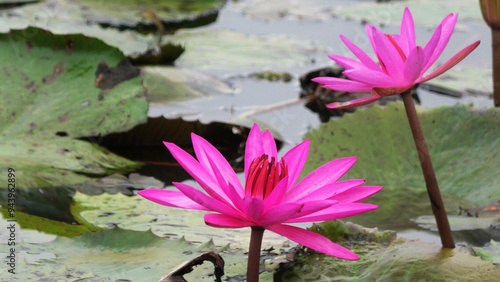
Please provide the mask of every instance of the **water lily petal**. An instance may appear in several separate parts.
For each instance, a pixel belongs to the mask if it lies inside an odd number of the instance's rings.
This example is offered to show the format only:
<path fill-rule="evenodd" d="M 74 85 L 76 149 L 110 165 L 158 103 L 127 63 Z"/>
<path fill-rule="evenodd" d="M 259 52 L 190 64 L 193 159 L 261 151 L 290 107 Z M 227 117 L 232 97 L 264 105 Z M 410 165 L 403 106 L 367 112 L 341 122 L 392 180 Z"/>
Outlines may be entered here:
<path fill-rule="evenodd" d="M 346 108 L 357 107 L 371 103 L 377 100 L 381 99 L 381 97 L 377 96 L 369 96 L 371 97 L 367 97 L 350 101 L 346 102 L 337 102 L 325 105 L 329 108 L 344 109 Z"/>
<path fill-rule="evenodd" d="M 253 160 L 265 153 L 264 147 L 263 146 L 261 130 L 257 124 L 254 124 L 250 132 L 246 142 L 245 152 L 244 167 L 245 179 L 247 179 L 249 167 Z"/>
<path fill-rule="evenodd" d="M 243 211 L 248 218 L 248 219 L 253 221 L 257 223 L 261 216 L 264 212 L 266 207 L 266 203 L 265 202 L 262 198 L 250 196 L 247 195 L 243 200 Z"/>
<path fill-rule="evenodd" d="M 293 218 L 286 221 L 285 223 L 295 223 L 302 222 L 321 221 L 332 220 L 352 216 L 373 210 L 379 207 L 376 205 L 360 203 L 339 203 L 330 207 L 309 215 L 301 217 Z"/>
<path fill-rule="evenodd" d="M 324 186 L 301 197 L 295 200 L 303 202 L 310 201 L 323 200 L 331 198 L 338 194 L 342 193 L 348 190 L 361 185 L 366 181 L 362 179 L 351 179 L 348 180 L 337 182 Z"/>
<path fill-rule="evenodd" d="M 277 150 L 276 143 L 269 130 L 267 130 L 262 133 L 262 140 L 263 148 L 265 152 L 269 157 L 274 157 L 277 161 Z"/>
<path fill-rule="evenodd" d="M 456 54 L 442 65 L 428 75 L 424 77 L 420 80 L 417 82 L 423 82 L 434 78 L 442 74 L 454 66 L 462 60 L 469 54 L 479 45 L 480 41 L 477 41 L 466 47 Z"/>
<path fill-rule="evenodd" d="M 422 70 L 424 66 L 426 58 L 425 54 L 422 48 L 419 46 L 412 50 L 404 64 L 404 80 L 403 85 L 411 87 L 415 82 L 415 81 L 421 77 Z"/>
<path fill-rule="evenodd" d="M 409 9 L 406 6 L 403 16 L 400 32 L 401 39 L 400 40 L 400 45 L 407 56 L 409 55 L 411 51 L 415 48 L 416 44 L 415 34 L 414 27 L 414 23 L 412 15 Z"/>
<path fill-rule="evenodd" d="M 222 174 L 217 168 L 214 162 L 210 157 L 208 160 L 215 176 L 220 186 L 226 193 L 230 200 L 227 205 L 229 205 L 240 211 L 243 211 L 244 205 L 242 198 L 243 196 L 239 194 L 232 184 L 227 182 Z M 242 190 L 244 189 L 240 188 L 238 189 Z M 240 193 L 243 194 L 245 193 Z"/>
<path fill-rule="evenodd" d="M 357 157 L 349 157 L 345 158 L 340 158 L 329 162 L 313 171 L 303 179 L 285 195 L 286 199 L 286 202 L 291 202 L 304 196 L 324 186 L 335 182 L 339 179 L 353 166 L 357 159 Z"/>
<path fill-rule="evenodd" d="M 395 45 L 391 43 L 387 36 L 383 33 L 377 29 L 373 27 L 372 30 L 374 43 L 377 49 L 377 54 L 381 63 L 385 69 L 387 73 L 393 80 L 393 85 L 402 82 L 403 78 L 403 71 L 404 61 Z"/>
<path fill-rule="evenodd" d="M 307 159 L 309 148 L 310 140 L 308 139 L 302 142 L 287 152 L 283 157 L 283 159 L 288 168 L 288 187 L 290 188 L 294 186 L 297 181 L 299 177 L 305 163 Z"/>
<path fill-rule="evenodd" d="M 281 203 L 283 198 L 283 197 L 288 190 L 288 186 L 292 186 L 293 185 L 289 185 L 289 176 L 285 176 L 275 187 L 271 193 L 265 200 L 265 210 L 269 210 L 268 209 Z"/>
<path fill-rule="evenodd" d="M 338 91 L 355 92 L 370 92 L 371 86 L 364 83 L 350 80 L 331 77 L 317 77 L 319 78 L 312 79 L 312 81 L 324 84 L 327 84 L 322 87 Z"/>
<path fill-rule="evenodd" d="M 382 72 L 364 69 L 356 69 L 352 70 L 348 70 L 343 72 L 343 74 L 352 80 L 372 86 L 385 87 L 392 87 L 396 84 L 393 78 Z"/>
<path fill-rule="evenodd" d="M 287 203 L 272 207 L 262 214 L 258 221 L 259 225 L 263 227 L 282 223 L 298 213 L 302 208 L 304 204 L 298 203 Z"/>
<path fill-rule="evenodd" d="M 440 40 L 441 36 L 442 25 L 439 25 L 436 29 L 428 42 L 424 48 L 424 52 L 426 57 L 425 62 L 423 69 L 423 72 L 430 68 L 432 64 L 429 64 L 429 60 L 431 59 L 433 54 L 436 49 L 436 47 Z"/>
<path fill-rule="evenodd" d="M 173 156 L 179 163 L 202 187 L 210 196 L 217 200 L 228 201 L 228 197 L 222 189 L 217 184 L 214 177 L 209 174 L 204 167 L 189 154 L 180 148 L 176 145 L 168 142 L 164 142 L 165 145 L 169 150 Z"/>
<path fill-rule="evenodd" d="M 299 213 L 297 213 L 291 217 L 289 218 L 292 219 L 307 216 L 330 207 L 339 203 L 337 200 L 330 200 L 322 199 L 324 200 L 312 201 L 305 202 L 299 201 L 303 203 L 303 206 Z M 288 222 L 288 220 L 286 221 L 281 221 L 284 222 Z"/>
<path fill-rule="evenodd" d="M 194 150 L 198 160 L 205 168 L 209 172 L 211 172 L 215 177 L 215 170 L 218 170 L 224 177 L 223 179 L 227 180 L 231 185 L 237 189 L 238 195 L 239 193 L 242 198 L 244 194 L 244 190 L 236 174 L 231 166 L 221 153 L 211 144 L 207 141 L 201 137 L 193 133 L 191 135 Z"/>
<path fill-rule="evenodd" d="M 347 190 L 332 197 L 327 199 L 329 199 L 336 200 L 342 203 L 349 203 L 360 202 L 366 199 L 379 191 L 384 187 L 382 186 L 363 186 Z"/>
<path fill-rule="evenodd" d="M 377 47 L 374 43 L 373 37 L 373 33 L 372 30 L 374 27 L 368 24 L 365 24 L 365 28 L 367 35 L 368 38 L 371 44 L 373 50 L 376 55 L 377 53 Z"/>
<path fill-rule="evenodd" d="M 373 61 L 371 57 L 367 55 L 364 51 L 354 44 L 348 39 L 344 36 L 340 34 L 340 38 L 349 49 L 363 64 L 366 68 L 379 71 L 381 70 L 379 66 Z"/>
<path fill-rule="evenodd" d="M 441 32 L 438 44 L 433 50 L 432 54 L 426 64 L 425 69 L 429 69 L 441 54 L 447 45 L 452 34 L 459 14 L 450 14 L 444 18 L 440 24 L 441 28 Z"/>
<path fill-rule="evenodd" d="M 149 200 L 162 205 L 186 209 L 207 210 L 207 211 L 211 209 L 209 209 L 195 202 L 189 198 L 185 196 L 182 192 L 178 191 L 167 190 L 159 189 L 144 189 L 146 190 L 139 191 L 138 194 L 143 197 Z"/>
<path fill-rule="evenodd" d="M 195 202 L 205 207 L 209 210 L 214 211 L 232 216 L 238 218 L 242 218 L 242 214 L 229 205 L 223 202 L 217 200 L 208 196 L 202 192 L 197 189 L 183 183 L 173 182 L 173 185 L 179 189 L 182 193 Z"/>
<path fill-rule="evenodd" d="M 333 60 L 338 64 L 344 67 L 346 70 L 358 68 L 367 68 L 364 64 L 356 60 L 349 58 L 341 56 L 333 55 L 329 55 L 328 57 Z"/>
<path fill-rule="evenodd" d="M 251 222 L 242 220 L 241 219 L 222 214 L 205 214 L 204 217 L 205 223 L 210 226 L 220 228 L 240 228 L 245 227 L 254 226 L 255 224 Z"/>
<path fill-rule="evenodd" d="M 274 225 L 267 228 L 267 229 L 290 239 L 291 240 L 309 248 L 326 254 L 332 256 L 337 257 L 342 259 L 353 260 L 358 260 L 358 256 L 351 251 L 341 246 L 334 243 L 325 237 L 317 233 L 307 230 L 299 228 L 294 226 L 284 225 Z"/>

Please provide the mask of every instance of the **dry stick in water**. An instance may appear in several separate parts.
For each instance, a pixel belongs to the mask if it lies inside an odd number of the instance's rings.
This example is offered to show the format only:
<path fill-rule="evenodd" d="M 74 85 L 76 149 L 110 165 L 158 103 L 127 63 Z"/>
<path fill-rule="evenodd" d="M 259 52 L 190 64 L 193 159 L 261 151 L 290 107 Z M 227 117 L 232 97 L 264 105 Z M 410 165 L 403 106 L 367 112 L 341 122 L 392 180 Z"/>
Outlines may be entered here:
<path fill-rule="evenodd" d="M 437 225 L 441 239 L 442 244 L 444 248 L 454 248 L 455 246 L 450 227 L 441 195 L 429 153 L 417 114 L 410 90 L 409 90 L 401 94 L 415 143 L 425 180 L 428 194 L 430 199 L 432 210 L 436 219 Z"/>

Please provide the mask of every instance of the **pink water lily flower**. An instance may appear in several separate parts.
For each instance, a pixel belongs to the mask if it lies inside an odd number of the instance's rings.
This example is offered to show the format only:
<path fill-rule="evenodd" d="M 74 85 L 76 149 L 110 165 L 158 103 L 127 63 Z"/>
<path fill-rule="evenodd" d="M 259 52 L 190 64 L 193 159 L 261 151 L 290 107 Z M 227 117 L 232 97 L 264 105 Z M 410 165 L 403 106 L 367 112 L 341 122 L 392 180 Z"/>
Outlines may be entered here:
<path fill-rule="evenodd" d="M 269 130 L 262 132 L 256 123 L 251 130 L 246 145 L 244 170 L 245 176 L 245 186 L 241 184 L 234 170 L 218 150 L 208 142 L 195 134 L 192 134 L 192 141 L 197 160 L 192 156 L 174 144 L 165 142 L 166 146 L 178 162 L 203 188 L 204 192 L 183 183 L 173 183 L 179 191 L 156 189 L 149 189 L 138 192 L 145 198 L 163 205 L 180 208 L 202 210 L 215 212 L 204 215 L 205 223 L 213 227 L 226 228 L 258 227 L 273 231 L 309 248 L 340 258 L 354 260 L 359 259 L 353 252 L 314 232 L 286 224 L 291 223 L 331 220 L 352 216 L 375 209 L 376 205 L 359 203 L 380 190 L 380 186 L 360 186 L 366 181 L 358 179 L 337 182 L 352 166 L 356 161 L 356 157 L 336 159 L 320 167 L 296 184 L 307 157 L 310 141 L 306 140 L 293 148 L 278 161 L 276 144 Z"/>
<path fill-rule="evenodd" d="M 335 55 L 329 57 L 346 69 L 343 74 L 351 80 L 328 77 L 319 77 L 311 80 L 324 85 L 325 88 L 341 91 L 354 92 L 371 92 L 372 96 L 343 103 L 333 103 L 326 106 L 333 108 L 346 108 L 364 105 L 375 101 L 385 96 L 400 94 L 410 89 L 414 85 L 434 78 L 444 73 L 463 59 L 479 45 L 480 41 L 477 41 L 463 49 L 428 75 L 424 76 L 425 72 L 431 67 L 444 50 L 450 38 L 459 14 L 450 14 L 444 18 L 435 31 L 425 47 L 416 46 L 413 18 L 408 8 L 405 8 L 399 35 L 393 35 L 385 34 L 375 27 L 365 24 L 366 31 L 379 63 L 375 63 L 366 53 L 344 36 L 340 35 L 342 41 L 360 61 L 349 58 Z"/>

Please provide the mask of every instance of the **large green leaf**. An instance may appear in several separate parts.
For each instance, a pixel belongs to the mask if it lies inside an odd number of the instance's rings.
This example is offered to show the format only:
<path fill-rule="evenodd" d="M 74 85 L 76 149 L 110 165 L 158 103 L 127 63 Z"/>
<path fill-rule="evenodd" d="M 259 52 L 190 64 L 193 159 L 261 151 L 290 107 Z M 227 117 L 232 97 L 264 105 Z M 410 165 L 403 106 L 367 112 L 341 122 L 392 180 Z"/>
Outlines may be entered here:
<path fill-rule="evenodd" d="M 167 1 L 145 0 L 140 1 L 132 0 L 112 1 L 90 0 L 76 0 L 75 2 L 81 4 L 83 16 L 89 20 L 101 24 L 124 27 L 143 27 L 148 25 L 153 26 L 153 24 L 150 20 L 146 20 L 142 14 L 145 9 L 149 9 L 166 25 L 170 27 L 173 26 L 179 27 L 183 25 L 190 26 L 194 26 L 209 23 L 217 18 L 218 10 L 223 5 L 224 1 L 220 0 L 192 0 L 188 1 L 182 0 L 171 0 Z"/>
<path fill-rule="evenodd" d="M 193 0 L 189 1 L 179 0 L 160 1 L 152 0 L 139 1 L 129 0 L 116 1 L 82 0 L 71 1 L 67 0 L 59 0 L 55 1 L 47 0 L 35 4 L 23 6 L 15 9 L 9 10 L 9 17 L 14 17 L 15 21 L 27 22 L 26 20 L 37 26 L 44 25 L 63 28 L 63 23 L 68 23 L 67 28 L 72 29 L 78 25 L 83 29 L 95 22 L 104 26 L 113 26 L 123 28 L 152 29 L 156 30 L 156 27 L 152 20 L 143 15 L 148 8 L 167 28 L 177 28 L 182 27 L 197 26 L 213 22 L 217 17 L 218 11 L 222 6 L 224 1 L 220 0 Z M 17 23 L 9 23 L 8 26 L 15 26 Z M 71 29 L 65 32 L 73 32 Z"/>
<path fill-rule="evenodd" d="M 311 139 L 311 148 L 303 175 L 332 159 L 349 156 L 358 156 L 358 161 L 345 177 L 366 179 L 366 185 L 382 185 L 386 187 L 367 201 L 379 205 L 379 209 L 357 217 L 362 222 L 377 223 L 386 220 L 393 223 L 403 223 L 409 219 L 417 216 L 431 213 L 425 190 L 425 186 L 413 140 L 402 103 L 393 103 L 383 107 L 373 107 L 367 110 L 359 110 L 340 119 L 332 120 L 309 133 L 306 137 Z M 498 110 L 476 110 L 462 106 L 453 106 L 426 110 L 420 109 L 420 119 L 430 152 L 448 212 L 452 212 L 460 206 L 486 205 L 498 200 L 496 196 L 500 182 L 497 163 L 500 158 L 500 116 Z"/>
<path fill-rule="evenodd" d="M 337 15 L 364 21 L 368 21 L 372 24 L 378 24 L 385 25 L 392 24 L 399 25 L 404 7 L 409 7 L 414 17 L 415 24 L 423 26 L 435 28 L 448 13 L 457 13 L 461 16 L 458 25 L 459 30 L 468 28 L 463 23 L 464 20 L 472 20 L 476 22 L 482 22 L 482 18 L 479 5 L 476 1 L 462 0 L 443 0 L 439 1 L 425 0 L 415 0 L 413 1 L 386 1 L 386 3 L 370 2 L 355 2 L 337 8 Z"/>
<path fill-rule="evenodd" d="M 213 76 L 185 68 L 169 67 L 144 67 L 144 83 L 148 90 L 148 97 L 151 103 L 164 103 L 214 95 L 223 94 L 233 94 L 237 91 L 231 85 Z"/>
<path fill-rule="evenodd" d="M 233 247 L 248 249 L 250 234 L 250 228 L 227 229 L 215 228 L 207 226 L 203 219 L 203 215 L 208 213 L 204 211 L 188 210 L 168 207 L 157 204 L 138 196 L 127 197 L 121 194 L 110 195 L 105 193 L 97 196 L 88 196 L 77 192 L 74 197 L 75 202 L 72 208 L 75 218 L 79 217 L 89 223 L 102 228 L 109 228 L 113 226 L 117 226 L 124 229 L 138 231 L 143 231 L 150 230 L 159 237 L 168 238 L 178 238 L 185 237 L 186 240 L 200 243 L 205 241 L 209 238 L 214 238 L 214 242 L 219 245 L 229 244 Z M 266 248 L 280 246 L 288 239 L 271 232 L 266 232 L 264 237 L 263 246 Z"/>
<path fill-rule="evenodd" d="M 178 44 L 185 44 L 186 50 L 176 62 L 176 65 L 187 67 L 194 67 L 201 69 L 243 71 L 254 70 L 278 65 L 282 67 L 300 65 L 311 62 L 312 47 L 283 35 L 277 36 L 264 36 L 246 35 L 233 31 L 227 30 L 197 29 L 195 30 L 181 30 L 168 40 Z"/>
<path fill-rule="evenodd" d="M 173 240 L 168 240 L 160 238 L 148 231 L 130 231 L 117 228 L 96 232 L 92 232 L 71 238 L 58 237 L 54 239 L 46 236 L 41 239 L 34 238 L 37 233 L 21 229 L 16 225 L 16 258 L 16 274 L 11 276 L 7 271 L 11 268 L 4 262 L 0 267 L 2 277 L 12 281 L 61 281 L 85 279 L 92 281 L 117 281 L 117 279 L 128 279 L 132 281 L 157 281 L 162 276 L 167 274 L 185 261 L 192 259 L 202 252 L 209 250 L 217 251 L 226 261 L 225 272 L 227 276 L 241 275 L 245 273 L 246 261 L 246 255 L 243 250 L 226 247 L 222 248 L 216 247 L 209 238 L 205 238 L 203 245 L 194 245 L 181 238 Z M 212 281 L 213 265 L 207 262 L 197 267 L 193 272 L 185 276 L 189 281 Z M 4 231 L 11 224 L 0 218 L 0 226 Z M 3 248 L 0 253 L 3 258 L 9 254 L 7 248 Z M 1 237 L 1 244 L 7 246 L 7 237 Z"/>
<path fill-rule="evenodd" d="M 47 235 L 51 234 L 66 237 L 72 237 L 84 234 L 90 231 L 97 231 L 102 229 L 87 223 L 83 224 L 72 224 L 55 220 L 49 219 L 42 217 L 26 213 L 16 210 L 14 214 L 17 225 L 26 230 L 39 231 Z M 7 208 L 0 208 L 0 213 L 4 218 L 11 219 L 10 214 Z"/>
<path fill-rule="evenodd" d="M 498 265 L 500 265 L 500 242 L 499 242 L 492 240 L 483 248 L 474 248 L 475 253 L 479 256 L 484 260 L 492 261 L 493 262 Z"/>
<path fill-rule="evenodd" d="M 313 230 L 347 246 L 361 258 L 357 261 L 350 261 L 338 259 L 324 254 L 297 252 L 293 257 L 293 262 L 281 265 L 274 277 L 274 281 L 496 281 L 500 275 L 500 268 L 487 261 L 483 261 L 478 257 L 472 256 L 468 250 L 470 246 L 453 249 L 444 249 L 434 244 L 424 243 L 417 240 L 409 240 L 401 238 L 395 239 L 395 234 L 388 231 L 379 232 L 375 229 L 365 229 L 359 226 L 348 223 L 344 225 L 333 221 L 313 226 Z"/>
<path fill-rule="evenodd" d="M 118 84 L 112 88 L 102 89 L 95 86 L 99 81 L 109 80 L 107 75 L 97 80 L 95 74 L 101 62 L 113 67 L 125 58 L 122 53 L 99 40 L 78 35 L 55 35 L 37 28 L 29 28 L 0 35 L 0 53 L 4 59 L 1 64 L 4 76 L 0 89 L 0 170 L 2 174 L 2 186 L 6 185 L 6 168 L 11 167 L 16 170 L 16 186 L 21 187 L 39 187 L 82 182 L 90 175 L 103 175 L 136 167 L 136 164 L 113 154 L 97 145 L 73 139 L 78 137 L 103 135 L 128 129 L 141 122 L 145 122 L 148 104 L 145 99 L 140 77 L 129 79 L 125 77 L 117 79 Z M 115 74 L 119 77 L 131 69 L 117 66 Z"/>

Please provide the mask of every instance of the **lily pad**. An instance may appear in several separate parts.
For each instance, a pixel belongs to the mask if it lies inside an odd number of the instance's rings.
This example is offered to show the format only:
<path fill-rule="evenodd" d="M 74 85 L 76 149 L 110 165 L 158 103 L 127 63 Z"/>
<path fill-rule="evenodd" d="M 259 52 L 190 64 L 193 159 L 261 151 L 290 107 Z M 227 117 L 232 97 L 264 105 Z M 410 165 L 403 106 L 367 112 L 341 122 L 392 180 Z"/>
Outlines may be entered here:
<path fill-rule="evenodd" d="M 474 248 L 475 253 L 479 256 L 484 260 L 491 261 L 496 264 L 500 266 L 500 242 L 498 242 L 491 240 L 485 247 L 481 248 Z"/>
<path fill-rule="evenodd" d="M 64 28 L 63 24 L 67 23 L 66 27 L 71 29 L 77 26 L 83 28 L 97 24 L 108 26 L 118 27 L 122 29 L 126 28 L 156 30 L 157 26 L 153 21 L 144 15 L 144 11 L 150 11 L 167 28 L 191 27 L 204 25 L 215 21 L 218 15 L 218 10 L 223 6 L 224 0 L 201 0 L 185 1 L 181 0 L 165 1 L 159 1 L 151 0 L 138 2 L 132 0 L 116 2 L 112 1 L 86 0 L 69 1 L 65 0 L 49 0 L 8 10 L 8 17 L 14 17 L 23 22 L 29 22 L 40 27 L 45 24 L 55 27 Z M 65 30 L 67 34 L 75 31 Z M 9 26 L 14 25 L 10 22 Z"/>
<path fill-rule="evenodd" d="M 148 104 L 145 99 L 140 77 L 120 77 L 121 70 L 118 66 L 110 77 L 106 73 L 96 78 L 95 73 L 103 63 L 113 67 L 125 58 L 117 48 L 110 47 L 98 39 L 88 38 L 81 35 L 54 35 L 39 28 L 29 28 L 0 35 L 0 53 L 5 58 L 2 63 L 4 79 L 0 89 L 0 153 L 0 169 L 4 178 L 7 174 L 5 172 L 9 166 L 16 170 L 16 187 L 40 187 L 83 182 L 90 175 L 104 175 L 136 168 L 137 164 L 115 155 L 97 145 L 73 139 L 84 136 L 101 135 L 126 130 L 137 124 L 145 121 Z M 106 80 L 111 80 L 117 85 L 112 88 L 104 90 L 95 86 Z"/>
<path fill-rule="evenodd" d="M 409 240 L 402 238 L 395 239 L 376 230 L 368 230 L 352 224 L 340 225 L 334 222 L 326 222 L 312 228 L 318 230 L 322 235 L 331 234 L 330 238 L 335 237 L 341 237 L 338 241 L 352 245 L 351 249 L 359 255 L 360 259 L 356 261 L 347 261 L 321 254 L 315 253 L 296 252 L 293 256 L 293 262 L 281 265 L 274 277 L 274 281 L 333 281 L 337 280 L 346 281 L 448 281 L 494 281 L 500 276 L 500 268 L 487 261 L 482 261 L 479 257 L 475 257 L 470 254 L 468 248 L 444 249 L 435 244 L 423 243 L 417 240 Z"/>
<path fill-rule="evenodd" d="M 38 244 L 23 242 L 22 247 L 16 255 L 16 274 L 11 277 L 14 281 L 49 280 L 53 281 L 89 279 L 93 281 L 116 281 L 122 279 L 129 281 L 156 281 L 185 261 L 193 258 L 207 250 L 218 250 L 210 240 L 202 245 L 194 245 L 187 242 L 182 238 L 174 240 L 161 239 L 148 231 L 141 232 L 124 230 L 117 227 L 113 229 L 92 233 L 70 238 L 58 237 L 50 242 Z M 242 250 L 238 250 L 226 248 L 218 252 L 227 262 L 231 262 L 230 266 L 225 269 L 226 275 L 243 274 L 246 264 L 246 256 Z M 198 266 L 195 271 L 185 276 L 186 279 L 196 281 L 212 281 L 213 265 L 205 262 L 202 266 Z M 8 277 L 9 266 L 3 263 L 0 267 L 4 277 Z M 6 240 L 2 238 L 2 244 L 6 244 Z M 0 253 L 3 258 L 7 253 Z"/>
<path fill-rule="evenodd" d="M 187 67 L 208 70 L 255 71 L 256 69 L 269 68 L 278 65 L 282 67 L 301 65 L 312 62 L 311 55 L 317 50 L 310 45 L 305 44 L 284 35 L 265 36 L 247 35 L 242 34 L 235 31 L 206 29 L 201 28 L 193 30 L 180 30 L 175 35 L 169 39 L 172 43 L 183 44 L 185 45 L 186 50 L 176 62 L 177 66 Z"/>
<path fill-rule="evenodd" d="M 413 140 L 402 103 L 396 102 L 383 107 L 376 106 L 366 110 L 359 110 L 340 119 L 332 120 L 309 133 L 306 137 L 311 139 L 311 147 L 308 160 L 303 171 L 304 175 L 320 165 L 332 159 L 349 156 L 358 156 L 358 161 L 348 173 L 346 178 L 359 178 L 366 179 L 368 185 L 382 185 L 386 187 L 370 199 L 370 203 L 380 205 L 379 209 L 353 218 L 362 222 L 374 224 L 390 217 L 396 218 L 391 223 L 405 223 L 411 218 L 430 212 L 425 186 Z M 498 188 L 500 184 L 497 161 L 500 157 L 500 112 L 494 109 L 488 110 L 477 110 L 462 106 L 428 109 L 419 108 L 420 119 L 443 196 L 448 213 L 452 213 L 460 206 L 482 206 L 498 200 Z"/>
<path fill-rule="evenodd" d="M 106 194 L 95 196 L 88 196 L 77 192 L 74 198 L 73 213 L 78 215 L 87 222 L 102 228 L 109 228 L 116 226 L 126 230 L 141 231 L 151 230 L 153 234 L 163 238 L 178 239 L 183 237 L 190 242 L 202 243 L 212 237 L 216 245 L 224 245 L 228 244 L 232 247 L 248 249 L 251 228 L 227 229 L 208 227 L 203 220 L 204 211 L 177 209 L 155 204 L 139 196 L 128 197 L 121 194 L 110 195 Z M 266 232 L 263 241 L 263 248 L 274 247 L 278 250 L 287 239 L 272 232 Z"/>
<path fill-rule="evenodd" d="M 144 84 L 148 91 L 148 97 L 151 103 L 156 103 L 154 104 L 169 102 L 179 101 L 193 98 L 224 94 L 234 94 L 237 90 L 229 84 L 211 75 L 206 74 L 193 70 L 185 68 L 167 67 L 142 67 L 144 74 Z"/>
<path fill-rule="evenodd" d="M 483 22 L 479 5 L 476 1 L 460 0 L 444 0 L 440 1 L 424 0 L 417 0 L 413 1 L 386 1 L 381 3 L 373 1 L 365 1 L 338 7 L 336 8 L 336 15 L 369 22 L 372 24 L 393 25 L 399 25 L 401 18 L 402 12 L 406 6 L 411 10 L 414 15 L 423 15 L 418 17 L 414 17 L 414 21 L 417 25 L 435 28 L 442 20 L 447 13 L 458 13 L 461 19 L 471 20 L 475 22 Z M 457 28 L 462 29 L 468 28 L 463 24 L 457 23 Z"/>
<path fill-rule="evenodd" d="M 448 218 L 450 225 L 452 231 L 468 230 L 483 229 L 488 229 L 492 224 L 500 223 L 500 218 L 490 217 L 479 217 L 459 216 L 450 215 Z M 420 226 L 427 229 L 432 229 L 437 230 L 436 222 L 434 216 L 421 216 L 415 219 L 415 221 Z"/>
<path fill-rule="evenodd" d="M 156 16 L 167 28 L 190 27 L 203 25 L 215 21 L 218 15 L 218 11 L 224 4 L 224 0 L 192 0 L 188 1 L 180 0 L 159 1 L 153 0 L 140 1 L 130 0 L 121 1 L 117 2 L 113 1 L 89 0 L 74 0 L 81 5 L 82 12 L 85 17 L 92 22 L 96 22 L 105 25 L 120 27 L 135 28 L 154 28 L 154 23 L 149 20 L 145 20 L 142 14 L 146 8 L 151 10 Z"/>
<path fill-rule="evenodd" d="M 334 14 L 334 8 L 330 5 L 321 5 L 321 2 L 316 0 L 308 1 L 307 5 L 300 1 L 294 0 L 255 0 L 251 1 L 245 1 L 241 9 L 243 14 L 257 19 L 269 21 L 270 20 L 287 19 L 291 19 L 303 21 L 325 21 L 331 19 Z"/>
<path fill-rule="evenodd" d="M 88 23 L 86 18 L 81 14 L 82 10 L 81 6 L 73 1 L 57 0 L 49 0 L 17 8 L 10 9 L 5 12 L 0 11 L 0 32 L 6 33 L 13 29 L 25 29 L 30 26 L 40 28 L 60 35 L 81 33 L 86 36 L 98 38 L 104 41 L 105 43 L 118 48 L 127 56 L 135 58 L 149 50 L 153 50 L 157 42 L 156 36 L 151 34 L 144 35 L 130 30 L 120 30 L 112 28 L 104 28 L 96 24 L 93 25 Z M 161 49 L 167 48 L 162 45 Z M 151 55 L 148 59 L 152 60 Z"/>
<path fill-rule="evenodd" d="M 492 96 L 493 88 L 491 79 L 492 73 L 491 69 L 468 68 L 464 69 L 455 68 L 431 81 L 430 84 L 433 84 L 450 89 L 465 93 L 466 95 L 479 96 L 485 96 L 487 97 Z"/>
<path fill-rule="evenodd" d="M 6 208 L 0 206 L 0 217 L 7 219 L 16 219 L 16 225 L 24 230 L 38 231 L 46 235 L 56 235 L 66 237 L 72 237 L 84 234 L 90 231 L 97 231 L 103 229 L 90 224 L 72 224 L 55 220 L 49 219 L 42 217 L 25 213 L 20 211 L 15 211 L 15 218 L 11 218 L 10 214 Z"/>

